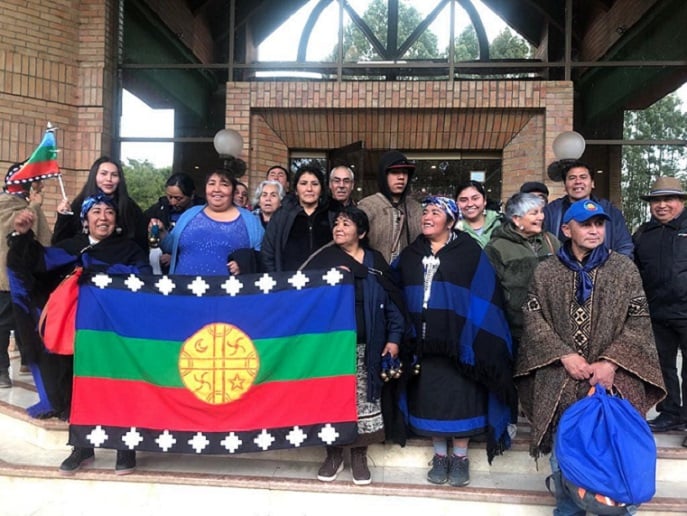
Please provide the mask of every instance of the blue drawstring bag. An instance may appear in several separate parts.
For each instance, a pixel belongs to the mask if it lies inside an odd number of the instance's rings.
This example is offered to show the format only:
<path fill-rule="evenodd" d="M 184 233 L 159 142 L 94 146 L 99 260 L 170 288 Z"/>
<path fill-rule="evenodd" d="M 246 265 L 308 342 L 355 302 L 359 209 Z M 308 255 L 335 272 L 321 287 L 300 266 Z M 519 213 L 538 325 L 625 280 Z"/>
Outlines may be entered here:
<path fill-rule="evenodd" d="M 600 503 L 608 508 L 640 504 L 651 500 L 655 493 L 656 482 L 655 478 L 657 453 L 655 441 L 647 422 L 628 401 L 616 394 L 609 394 L 600 386 L 591 390 L 589 395 L 570 406 L 561 417 L 556 438 L 555 451 L 562 475 L 563 484 L 570 495 L 581 508 L 592 511 L 600 509 L 593 504 Z"/>

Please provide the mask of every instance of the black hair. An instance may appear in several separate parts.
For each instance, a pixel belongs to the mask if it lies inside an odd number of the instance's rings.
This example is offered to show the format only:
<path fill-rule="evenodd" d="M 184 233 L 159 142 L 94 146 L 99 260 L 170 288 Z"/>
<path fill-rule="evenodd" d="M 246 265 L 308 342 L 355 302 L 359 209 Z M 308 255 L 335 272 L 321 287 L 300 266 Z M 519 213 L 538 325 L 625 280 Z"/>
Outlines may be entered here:
<path fill-rule="evenodd" d="M 456 190 L 455 194 L 454 199 L 457 199 L 461 192 L 466 189 L 471 187 L 476 189 L 485 199 L 487 198 L 486 191 L 482 183 L 474 180 L 469 180 L 469 181 L 459 184 Z"/>
<path fill-rule="evenodd" d="M 294 190 L 300 178 L 303 174 L 308 173 L 315 175 L 319 182 L 323 192 L 324 192 L 325 185 L 324 174 L 321 168 L 316 165 L 312 164 L 305 164 L 299 168 L 296 172 L 294 176 L 293 186 Z"/>
<path fill-rule="evenodd" d="M 86 182 L 80 192 L 72 202 L 71 207 L 74 213 L 80 213 L 83 202 L 87 197 L 93 196 L 103 192 L 97 186 L 96 178 L 99 167 L 105 163 L 111 163 L 116 166 L 119 176 L 119 181 L 115 190 L 112 196 L 114 200 L 116 207 L 118 225 L 125 231 L 125 236 L 131 239 L 135 239 L 136 227 L 134 201 L 129 197 L 122 166 L 120 162 L 108 156 L 104 155 L 94 161 L 90 168 Z"/>
<path fill-rule="evenodd" d="M 341 216 L 350 220 L 356 225 L 357 231 L 357 235 L 359 236 L 365 233 L 365 237 L 360 241 L 361 245 L 367 247 L 368 243 L 369 229 L 370 228 L 368 215 L 363 210 L 352 205 L 341 208 L 337 213 L 335 219 Z"/>
<path fill-rule="evenodd" d="M 188 197 L 192 197 L 195 192 L 195 184 L 192 178 L 188 174 L 184 173 L 175 173 L 170 176 L 165 183 L 165 187 L 178 187 L 183 194 Z"/>
<path fill-rule="evenodd" d="M 235 191 L 237 186 L 239 182 L 233 174 L 231 170 L 224 169 L 220 168 L 210 170 L 206 175 L 204 184 L 207 184 L 211 176 L 215 174 L 227 179 L 231 183 L 232 187 L 232 196 Z"/>
<path fill-rule="evenodd" d="M 290 182 L 290 177 L 291 175 L 288 169 L 280 165 L 274 165 L 270 167 L 269 167 L 266 173 L 265 177 L 268 177 L 270 172 L 275 169 L 279 169 L 285 172 L 287 181 L 287 183 Z"/>
<path fill-rule="evenodd" d="M 592 169 L 587 163 L 580 160 L 562 160 L 563 162 L 561 172 L 561 177 L 564 182 L 568 172 L 573 168 L 585 168 L 592 175 Z"/>

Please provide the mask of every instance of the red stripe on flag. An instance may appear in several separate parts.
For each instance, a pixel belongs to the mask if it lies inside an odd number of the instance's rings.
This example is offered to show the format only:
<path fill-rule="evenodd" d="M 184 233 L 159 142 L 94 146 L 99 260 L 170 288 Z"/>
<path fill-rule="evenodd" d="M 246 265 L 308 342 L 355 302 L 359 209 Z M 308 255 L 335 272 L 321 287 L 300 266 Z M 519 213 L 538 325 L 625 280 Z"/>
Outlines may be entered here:
<path fill-rule="evenodd" d="M 17 173 L 11 180 L 24 179 L 28 179 L 42 176 L 48 174 L 59 174 L 59 166 L 56 160 L 50 160 L 48 161 L 41 161 L 33 163 L 26 163 L 22 168 L 21 172 Z"/>
<path fill-rule="evenodd" d="M 227 431 L 246 431 L 264 428 L 273 428 L 324 423 L 335 423 L 357 421 L 355 375 L 288 382 L 273 382 L 254 386 L 239 400 L 221 405 L 213 405 L 202 402 L 186 389 L 153 386 L 144 382 L 82 377 L 75 377 L 70 422 L 76 425 L 95 425 L 143 428 L 165 430 L 218 432 Z"/>

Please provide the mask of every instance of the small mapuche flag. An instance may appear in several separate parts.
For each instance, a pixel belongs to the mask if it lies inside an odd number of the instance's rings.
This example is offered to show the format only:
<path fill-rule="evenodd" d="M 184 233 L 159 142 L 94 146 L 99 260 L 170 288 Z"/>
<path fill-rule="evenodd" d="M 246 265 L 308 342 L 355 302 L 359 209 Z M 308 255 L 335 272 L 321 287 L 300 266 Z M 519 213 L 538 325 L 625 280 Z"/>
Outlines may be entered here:
<path fill-rule="evenodd" d="M 57 161 L 57 147 L 55 135 L 55 129 L 49 125 L 40 144 L 16 172 L 12 173 L 6 180 L 6 185 L 17 185 L 60 176 L 60 170 Z"/>
<path fill-rule="evenodd" d="M 356 342 L 354 294 L 351 276 L 334 269 L 327 271 L 310 271 L 229 277 L 123 276 L 84 273 L 81 279 L 76 324 L 72 410 L 70 420 L 70 445 L 180 453 L 228 454 L 305 446 L 344 444 L 356 438 Z"/>

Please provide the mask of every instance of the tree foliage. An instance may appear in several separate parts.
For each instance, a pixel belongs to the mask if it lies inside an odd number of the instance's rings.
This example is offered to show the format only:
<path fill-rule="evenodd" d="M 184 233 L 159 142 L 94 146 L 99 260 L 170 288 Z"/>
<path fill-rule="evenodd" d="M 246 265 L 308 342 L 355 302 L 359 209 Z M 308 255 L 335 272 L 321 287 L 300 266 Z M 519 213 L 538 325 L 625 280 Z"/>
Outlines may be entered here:
<path fill-rule="evenodd" d="M 517 59 L 530 58 L 533 54 L 533 48 L 522 38 L 505 26 L 490 44 L 490 58 L 495 59 Z M 344 26 L 343 42 L 344 52 L 344 62 L 369 61 L 382 59 L 360 29 L 351 22 Z M 386 45 L 388 9 L 386 0 L 372 0 L 361 17 L 382 44 Z M 439 52 L 437 36 L 430 30 L 426 30 L 401 58 L 406 59 L 428 59 L 445 58 L 448 54 L 448 49 Z M 454 60 L 459 61 L 467 61 L 479 59 L 479 47 L 476 33 L 472 25 L 467 25 L 454 40 Z M 401 45 L 423 20 L 423 15 L 413 6 L 400 0 L 399 11 L 398 44 Z M 329 61 L 337 61 L 338 45 L 336 45 L 329 57 Z"/>
<path fill-rule="evenodd" d="M 639 197 L 647 193 L 652 182 L 659 176 L 675 176 L 685 180 L 685 161 L 687 150 L 684 146 L 660 145 L 631 145 L 623 147 L 622 164 L 622 184 L 623 212 L 631 231 L 649 218 L 648 203 Z M 687 139 L 687 114 L 681 110 L 682 104 L 678 95 L 673 93 L 660 100 L 645 110 L 637 111 L 629 111 L 625 112 L 624 139 L 639 140 L 658 139 L 662 140 Z"/>
<path fill-rule="evenodd" d="M 533 54 L 533 48 L 524 39 L 513 32 L 508 27 L 504 27 L 501 31 L 490 43 L 489 47 L 490 59 L 520 59 L 531 58 Z M 454 51 L 455 61 L 467 61 L 479 59 L 479 47 L 476 33 L 473 26 L 467 25 L 455 39 Z"/>
<path fill-rule="evenodd" d="M 511 31 L 508 27 L 504 27 L 490 44 L 490 59 L 515 59 L 532 58 L 534 51 L 532 46 L 525 40 L 517 34 Z"/>
<path fill-rule="evenodd" d="M 467 61 L 479 59 L 479 48 L 477 35 L 472 25 L 467 25 L 455 39 L 454 50 L 454 61 Z"/>
<path fill-rule="evenodd" d="M 123 165 L 123 169 L 129 196 L 135 200 L 140 207 L 144 210 L 156 202 L 165 192 L 165 183 L 167 179 L 171 174 L 171 167 L 157 168 L 147 159 L 142 161 L 134 159 L 127 159 L 127 163 Z"/>
<path fill-rule="evenodd" d="M 370 61 L 384 59 L 376 51 L 364 34 L 352 23 L 347 23 L 344 28 L 343 40 L 344 56 L 344 62 Z M 373 0 L 361 17 L 370 28 L 377 39 L 385 46 L 387 42 L 387 27 L 388 9 L 386 0 Z M 431 31 L 426 30 L 401 58 L 406 59 L 430 59 L 439 57 L 437 36 Z M 398 45 L 400 46 L 412 33 L 423 19 L 422 14 L 413 6 L 401 1 L 399 7 Z M 338 54 L 338 43 L 328 59 L 335 62 Z"/>

